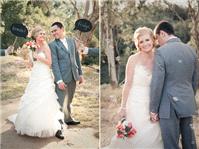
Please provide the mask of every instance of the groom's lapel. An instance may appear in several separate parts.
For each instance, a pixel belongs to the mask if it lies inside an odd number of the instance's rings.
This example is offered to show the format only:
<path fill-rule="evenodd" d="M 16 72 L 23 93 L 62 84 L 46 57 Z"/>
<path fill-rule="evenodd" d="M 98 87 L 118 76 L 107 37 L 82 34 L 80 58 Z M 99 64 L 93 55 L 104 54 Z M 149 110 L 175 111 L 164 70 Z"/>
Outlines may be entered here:
<path fill-rule="evenodd" d="M 66 38 L 66 39 L 68 46 L 68 51 L 71 55 L 72 54 L 72 50 L 71 52 L 72 48 L 72 44 L 70 39 L 68 38 Z"/>
<path fill-rule="evenodd" d="M 56 39 L 58 47 L 62 47 L 61 48 L 63 51 L 68 52 L 66 48 L 62 42 L 58 39 L 57 41 Z"/>
<path fill-rule="evenodd" d="M 68 50 L 70 56 L 69 56 L 72 64 L 73 63 L 74 63 L 75 60 L 74 55 L 75 55 L 73 49 L 74 51 L 73 47 L 74 49 L 72 39 L 71 38 L 67 38 Z"/>

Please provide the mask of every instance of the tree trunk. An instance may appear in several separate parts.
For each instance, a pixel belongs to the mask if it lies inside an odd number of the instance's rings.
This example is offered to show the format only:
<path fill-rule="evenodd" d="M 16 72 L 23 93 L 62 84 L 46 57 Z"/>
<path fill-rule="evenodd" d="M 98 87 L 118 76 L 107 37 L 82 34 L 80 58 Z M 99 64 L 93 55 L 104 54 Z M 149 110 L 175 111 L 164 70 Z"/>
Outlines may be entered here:
<path fill-rule="evenodd" d="M 192 22 L 192 28 L 191 33 L 196 47 L 196 51 L 199 58 L 199 2 L 198 0 L 194 1 L 191 1 L 189 0 L 188 3 L 189 14 L 191 18 Z M 195 5 L 195 9 L 194 10 L 194 5 Z M 194 3 L 195 1 L 195 4 Z"/>
<path fill-rule="evenodd" d="M 108 61 L 108 68 L 110 79 L 110 83 L 112 87 L 116 87 L 118 86 L 118 82 L 116 69 L 115 58 L 114 42 L 113 33 L 113 27 L 111 21 L 112 23 L 111 6 L 112 6 L 111 2 L 105 2 L 104 5 L 105 5 L 102 9 L 102 13 L 104 13 L 101 27 L 102 35 L 102 47 L 106 48 L 105 49 L 105 53 L 107 57 Z"/>
<path fill-rule="evenodd" d="M 107 30 L 107 47 L 106 54 L 108 58 L 108 64 L 109 70 L 110 80 L 111 78 L 110 82 L 112 87 L 116 87 L 118 84 L 117 76 L 116 71 L 115 56 L 114 48 L 113 35 L 112 28 L 109 28 L 109 30 Z"/>

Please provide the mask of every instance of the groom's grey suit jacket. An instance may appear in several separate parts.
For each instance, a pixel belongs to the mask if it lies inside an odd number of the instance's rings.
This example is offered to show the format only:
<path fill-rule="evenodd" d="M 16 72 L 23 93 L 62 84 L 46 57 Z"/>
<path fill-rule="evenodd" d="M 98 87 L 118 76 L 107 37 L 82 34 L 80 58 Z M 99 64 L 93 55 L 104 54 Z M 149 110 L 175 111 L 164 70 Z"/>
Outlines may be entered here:
<path fill-rule="evenodd" d="M 56 39 L 49 44 L 50 50 L 51 48 L 52 62 L 52 68 L 55 79 L 55 82 L 62 80 L 66 83 L 68 83 L 74 78 L 75 81 L 79 80 L 79 76 L 82 75 L 82 71 L 80 61 L 78 52 L 76 49 L 75 43 L 73 39 L 71 38 L 67 38 L 68 49 L 66 49 L 63 43 L 58 39 Z"/>
<path fill-rule="evenodd" d="M 185 117 L 192 116 L 197 111 L 196 106 L 195 95 L 197 87 L 197 59 L 196 52 L 189 46 L 181 42 L 179 38 L 172 38 L 165 44 L 156 50 L 155 56 L 154 65 L 152 76 L 150 98 L 151 99 L 150 104 L 150 111 L 152 112 L 159 113 L 159 118 L 170 118 L 170 106 L 172 105 L 178 117 Z"/>

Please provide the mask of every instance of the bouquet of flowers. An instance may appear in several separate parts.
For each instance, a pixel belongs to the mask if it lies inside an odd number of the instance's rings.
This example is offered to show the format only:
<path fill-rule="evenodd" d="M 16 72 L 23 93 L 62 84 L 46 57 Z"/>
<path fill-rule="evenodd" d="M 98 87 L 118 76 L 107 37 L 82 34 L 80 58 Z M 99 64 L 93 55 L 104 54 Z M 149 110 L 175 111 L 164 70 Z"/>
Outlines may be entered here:
<path fill-rule="evenodd" d="M 32 40 L 32 38 L 27 38 L 26 42 L 25 42 L 20 50 L 19 49 L 18 55 L 22 56 L 25 60 L 29 60 L 27 59 L 31 57 L 31 59 L 34 61 L 35 61 L 35 58 L 33 58 L 32 53 L 30 57 L 30 54 L 31 52 L 35 52 L 37 47 L 35 41 Z"/>
<path fill-rule="evenodd" d="M 27 41 L 24 45 L 24 49 L 25 48 L 29 49 L 34 52 L 35 51 L 37 47 L 35 42 L 30 40 L 31 41 Z"/>
<path fill-rule="evenodd" d="M 123 138 L 123 140 L 126 136 L 126 138 L 130 138 L 134 136 L 136 134 L 136 130 L 133 126 L 131 122 L 127 122 L 125 118 L 123 118 L 123 119 L 119 121 L 116 127 L 117 131 L 117 138 Z"/>

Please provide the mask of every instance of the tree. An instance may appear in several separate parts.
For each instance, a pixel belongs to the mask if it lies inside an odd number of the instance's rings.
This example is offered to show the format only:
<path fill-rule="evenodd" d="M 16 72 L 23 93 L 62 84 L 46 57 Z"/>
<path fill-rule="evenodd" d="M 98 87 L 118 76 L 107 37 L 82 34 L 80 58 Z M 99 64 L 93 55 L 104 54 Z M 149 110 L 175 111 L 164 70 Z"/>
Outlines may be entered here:
<path fill-rule="evenodd" d="M 25 25 L 28 29 L 30 33 L 31 31 L 34 26 L 39 24 L 40 25 L 44 27 L 44 29 L 49 30 L 49 25 L 48 27 L 49 21 L 49 17 L 48 19 L 49 14 L 47 12 L 47 7 L 45 10 L 46 4 L 47 2 L 43 1 L 41 1 L 38 3 L 35 2 L 37 1 L 28 1 L 24 0 L 18 1 L 9 1 L 6 0 L 2 1 L 2 19 L 3 23 L 4 31 L 2 35 L 2 48 L 6 48 L 11 45 L 14 45 L 15 49 L 23 45 L 22 44 L 27 40 L 24 38 L 18 38 L 10 32 L 10 28 L 13 22 L 14 23 L 21 23 Z M 51 7 L 52 9 L 52 4 L 48 2 L 48 7 L 48 8 Z"/>
<path fill-rule="evenodd" d="M 76 37 L 81 41 L 85 44 L 84 45 L 88 46 L 88 44 L 92 39 L 92 37 L 94 33 L 96 26 L 97 28 L 99 17 L 99 10 L 98 1 L 94 0 L 95 1 L 91 0 L 86 0 L 83 2 L 84 8 L 81 14 L 81 11 L 80 13 L 81 8 L 78 9 L 77 5 L 77 1 L 73 0 L 70 0 L 70 2 L 73 6 L 76 14 L 77 15 L 77 19 L 79 19 L 83 18 L 89 20 L 92 24 L 93 27 L 92 30 L 86 33 L 83 33 L 79 31 L 76 32 Z"/>
<path fill-rule="evenodd" d="M 120 53 L 124 53 L 121 49 L 127 46 L 124 45 L 129 43 L 128 42 L 132 42 L 132 34 L 129 33 L 133 31 L 131 30 L 134 25 L 134 20 L 136 20 L 139 11 L 143 6 L 144 8 L 145 1 L 140 0 L 140 2 L 136 7 L 136 1 L 102 1 L 101 6 L 101 14 L 102 18 L 101 23 L 101 46 L 103 50 L 101 51 L 104 52 L 107 57 L 108 67 L 108 73 L 110 80 L 110 84 L 114 87 L 118 86 L 120 80 Z M 122 44 L 121 40 L 122 41 L 127 43 Z"/>
<path fill-rule="evenodd" d="M 110 80 L 111 85 L 113 86 L 117 86 L 118 84 L 117 76 L 116 72 L 115 55 L 114 46 L 113 33 L 113 29 L 114 25 L 115 25 L 113 21 L 114 21 L 113 16 L 114 15 L 112 11 L 113 2 L 108 1 L 104 1 L 101 8 L 101 16 L 103 16 L 101 24 L 101 29 L 102 33 L 101 36 L 102 42 L 101 40 L 102 46 L 100 46 L 105 48 L 105 53 L 107 57 L 108 63 L 108 69 Z"/>
<path fill-rule="evenodd" d="M 4 24 L 3 23 L 4 29 L 4 31 L 2 35 L 2 39 L 1 48 L 7 48 L 15 43 L 17 43 L 13 46 L 18 47 L 22 42 L 23 44 L 24 40 L 23 38 L 18 38 L 18 39 L 11 33 L 10 28 L 13 22 L 14 23 L 23 23 L 24 19 L 25 12 L 25 8 L 26 2 L 24 0 L 16 1 L 6 1 L 6 0 L 1 2 L 2 6 L 2 20 Z M 17 42 L 13 42 L 17 40 Z"/>
<path fill-rule="evenodd" d="M 194 41 L 194 45 L 196 46 L 198 57 L 199 55 L 199 1 L 197 0 L 193 0 L 195 1 L 188 0 L 188 4 L 189 14 L 191 18 L 192 25 L 192 29 L 191 31 L 192 37 Z"/>
<path fill-rule="evenodd" d="M 180 6 L 171 2 L 170 2 L 166 0 L 164 0 L 164 4 L 168 5 L 167 6 L 166 8 L 171 15 L 171 16 L 175 22 L 174 27 L 175 27 L 175 31 L 176 35 L 178 35 L 181 39 L 183 42 L 187 43 L 190 39 L 190 28 L 189 26 L 190 22 L 189 18 L 190 20 L 188 13 L 188 6 Z"/>

